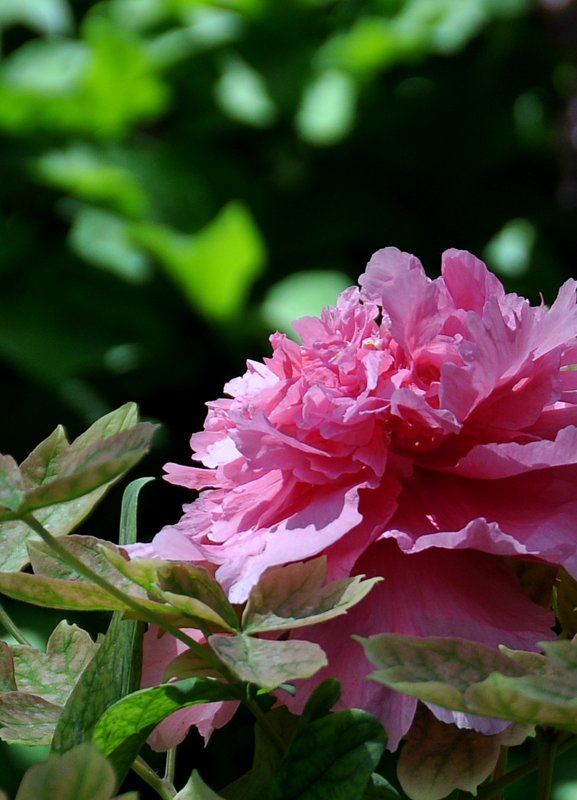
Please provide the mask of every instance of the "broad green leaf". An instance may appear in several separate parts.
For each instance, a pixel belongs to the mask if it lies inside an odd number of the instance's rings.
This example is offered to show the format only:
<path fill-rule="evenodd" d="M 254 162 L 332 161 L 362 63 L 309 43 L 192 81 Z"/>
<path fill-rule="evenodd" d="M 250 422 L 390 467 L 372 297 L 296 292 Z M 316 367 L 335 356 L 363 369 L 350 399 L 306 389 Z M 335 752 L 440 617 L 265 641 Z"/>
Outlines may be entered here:
<path fill-rule="evenodd" d="M 204 569 L 188 563 L 170 563 L 160 562 L 158 573 L 158 583 L 164 595 L 177 609 L 186 610 L 186 602 L 182 608 L 177 602 L 179 596 L 183 596 L 183 600 L 195 600 L 199 609 L 203 607 L 213 611 L 217 624 L 223 622 L 226 630 L 239 629 L 239 623 L 234 609 L 229 602 L 221 586 L 211 573 Z"/>
<path fill-rule="evenodd" d="M 84 582 L 38 576 L 17 572 L 15 573 L 0 573 L 0 592 L 14 599 L 40 606 L 68 610 L 123 610 L 127 607 L 123 602 L 96 585 Z"/>
<path fill-rule="evenodd" d="M 64 705 L 74 685 L 97 651 L 99 647 L 85 630 L 62 620 L 55 628 L 48 640 L 45 653 L 31 646 L 13 645 L 12 652 L 17 688 L 21 691 L 41 695 L 44 699 L 59 705 Z"/>
<path fill-rule="evenodd" d="M 35 765 L 26 772 L 16 796 L 16 800 L 111 800 L 114 794 L 115 782 L 114 770 L 110 764 L 92 744 L 82 744 L 62 756 L 53 754 L 49 758 L 47 762 Z M 136 797 L 135 793 L 123 796 L 125 800 Z"/>
<path fill-rule="evenodd" d="M 182 627 L 197 627 L 209 630 L 230 631 L 238 627 L 238 621 L 233 608 L 229 603 L 220 586 L 206 570 L 184 562 L 165 561 L 158 559 L 133 559 L 128 561 L 117 551 L 108 548 L 101 551 L 112 565 L 134 585 L 134 589 L 125 588 L 129 593 L 139 597 L 141 593 L 136 587 L 140 587 L 159 599 L 159 603 L 153 605 L 151 601 L 142 600 L 142 605 L 158 612 L 164 618 L 176 621 Z M 163 591 L 163 587 L 171 587 L 176 591 Z"/>
<path fill-rule="evenodd" d="M 38 695 L 19 691 L 2 693 L 0 708 L 0 738 L 9 743 L 19 743 L 31 746 L 46 745 L 50 743 L 54 730 L 62 711 L 62 707 L 47 700 Z"/>
<path fill-rule="evenodd" d="M 144 624 L 130 620 L 123 620 L 120 612 L 116 612 L 113 616 L 105 637 L 98 651 L 79 679 L 69 697 L 55 731 L 52 743 L 53 752 L 65 752 L 77 744 L 88 739 L 98 720 L 107 709 L 123 697 L 137 690 L 140 684 L 142 661 L 142 641 L 144 630 Z"/>
<path fill-rule="evenodd" d="M 142 449 L 138 450 L 135 440 L 119 441 L 115 437 L 119 434 L 129 433 L 137 427 L 138 409 L 134 403 L 128 403 L 98 420 L 69 445 L 65 440 L 62 429 L 58 428 L 28 456 L 22 464 L 22 472 L 25 477 L 25 484 L 34 504 L 40 503 L 42 492 L 45 502 L 53 489 L 57 497 L 67 492 L 67 481 L 75 481 L 80 476 L 91 481 L 103 479 L 101 468 L 107 473 L 113 468 L 118 474 L 79 497 L 56 503 L 55 497 L 50 501 L 57 504 L 36 509 L 34 516 L 52 535 L 59 537 L 66 535 L 80 523 L 106 493 L 116 479 L 145 452 L 148 446 L 144 441 L 152 432 L 150 427 L 139 428 L 135 437 L 141 441 Z M 28 563 L 27 542 L 38 540 L 38 535 L 23 521 L 16 520 L 8 522 L 0 522 L 0 571 L 11 572 L 21 569 Z M 106 459 L 107 440 L 111 440 L 110 463 L 104 465 L 97 459 Z M 26 497 L 21 497 L 17 507 L 12 510 L 12 515 L 25 507 Z"/>
<path fill-rule="evenodd" d="M 279 641 L 254 638 L 243 634 L 232 636 L 213 634 L 208 640 L 211 647 L 222 661 L 240 680 L 249 682 L 268 689 L 272 689 L 290 681 L 309 677 L 328 664 L 324 651 L 315 643 L 295 640 Z"/>
<path fill-rule="evenodd" d="M 296 563 L 281 567 L 273 567 L 266 571 L 251 592 L 243 617 L 243 630 L 250 633 L 297 628 L 323 622 L 345 613 L 351 607 L 364 598 L 380 578 L 365 580 L 360 576 L 337 581 L 325 586 L 327 569 L 325 556 L 310 561 Z"/>
<path fill-rule="evenodd" d="M 302 727 L 297 731 L 285 757 L 275 776 L 257 796 L 256 800 L 347 800 L 361 796 L 382 755 L 386 741 L 386 735 L 380 724 L 371 714 L 357 709 L 330 714 Z"/>
<path fill-rule="evenodd" d="M 62 620 L 50 636 L 45 653 L 30 646 L 16 645 L 9 649 L 5 644 L 0 651 L 0 674 L 4 675 L 5 692 L 0 703 L 0 737 L 7 741 L 31 744 L 49 744 L 54 728 L 71 691 L 99 647 L 85 631 Z M 10 667 L 14 671 L 9 674 Z"/>
<path fill-rule="evenodd" d="M 222 790 L 226 797 L 235 800 L 253 800 L 275 776 L 301 718 L 291 714 L 285 706 L 279 706 L 265 713 L 266 729 L 257 721 L 254 727 L 254 735 L 255 739 L 253 761 L 250 771 L 246 773 Z M 269 733 L 272 729 L 275 734 L 274 740 Z M 284 748 L 279 747 L 279 742 L 284 743 Z"/>
<path fill-rule="evenodd" d="M 476 731 L 463 729 L 441 722 L 424 706 L 420 706 L 405 743 L 402 747 L 397 767 L 397 776 L 405 793 L 415 800 L 441 800 L 457 789 L 475 794 L 479 784 L 492 773 L 499 757 L 502 743 L 500 736 L 487 736 Z"/>
<path fill-rule="evenodd" d="M 217 794 L 204 783 L 197 770 L 193 770 L 190 778 L 186 785 L 175 795 L 174 800 L 224 800 L 221 795 Z"/>
<path fill-rule="evenodd" d="M 107 550 L 115 550 L 121 558 L 124 558 L 116 546 L 109 542 L 87 535 L 72 535 L 61 541 L 62 546 L 72 555 L 77 557 L 84 564 L 112 584 L 136 597 L 146 599 L 146 592 L 138 587 L 115 568 L 105 554 Z M 30 559 L 35 575 L 40 576 L 90 583 L 47 544 L 41 541 L 30 543 L 28 547 Z"/>
<path fill-rule="evenodd" d="M 185 235 L 159 225 L 145 224 L 134 228 L 135 239 L 152 253 L 173 279 L 181 288 L 193 307 L 198 309 L 208 317 L 220 321 L 225 321 L 242 310 L 251 285 L 262 269 L 265 257 L 264 246 L 261 236 L 249 212 L 241 202 L 231 202 L 223 208 L 210 224 L 194 235 Z"/>
<path fill-rule="evenodd" d="M 453 710 L 518 722 L 527 725 L 550 726 L 577 732 L 577 642 L 561 641 L 541 643 L 545 656 L 527 652 L 516 652 L 501 648 L 500 652 L 481 644 L 458 639 L 432 637 L 427 639 L 393 634 L 382 634 L 366 640 L 359 639 L 368 657 L 379 669 L 368 677 L 396 690 Z"/>
<path fill-rule="evenodd" d="M 99 649 L 71 693 L 56 728 L 52 742 L 52 751 L 65 752 L 77 744 L 88 739 L 96 723 L 106 709 L 123 697 L 137 690 L 140 685 L 144 627 L 142 623 L 123 619 L 121 612 L 115 612 Z M 130 482 L 123 494 L 119 540 L 121 545 L 133 544 L 136 540 L 137 503 L 140 490 L 151 478 L 143 478 Z M 138 588 L 132 583 L 132 589 Z M 119 781 L 123 776 L 118 775 Z"/>
<path fill-rule="evenodd" d="M 114 764 L 118 774 L 122 774 L 135 758 L 144 742 L 156 725 L 176 710 L 197 704 L 217 701 L 238 700 L 232 688 L 211 678 L 202 677 L 185 680 L 141 690 L 125 697 L 110 707 L 99 720 L 92 734 L 92 739 L 103 754 L 110 757 Z"/>
<path fill-rule="evenodd" d="M 57 476 L 32 489 L 28 490 L 25 498 L 18 510 L 19 513 L 26 513 L 40 508 L 80 497 L 118 478 L 136 464 L 148 450 L 155 427 L 149 423 L 139 423 L 130 429 L 113 434 L 105 439 L 91 444 L 79 452 L 73 445 L 66 458 L 62 460 Z"/>

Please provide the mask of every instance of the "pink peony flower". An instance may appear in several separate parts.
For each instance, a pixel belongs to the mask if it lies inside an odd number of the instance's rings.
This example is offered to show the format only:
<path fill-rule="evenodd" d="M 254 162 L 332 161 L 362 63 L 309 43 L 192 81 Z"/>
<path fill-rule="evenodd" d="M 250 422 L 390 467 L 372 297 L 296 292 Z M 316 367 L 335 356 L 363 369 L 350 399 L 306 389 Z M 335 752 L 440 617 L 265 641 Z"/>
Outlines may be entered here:
<path fill-rule="evenodd" d="M 577 361 L 576 281 L 567 281 L 550 309 L 505 292 L 500 282 L 471 254 L 453 249 L 443 255 L 442 277 L 430 281 L 417 258 L 390 247 L 375 253 L 356 287 L 347 290 L 320 318 L 304 318 L 295 323 L 301 345 L 278 333 L 272 336 L 273 355 L 262 363 L 249 361 L 247 373 L 225 385 L 228 398 L 210 402 L 204 431 L 191 436 L 194 457 L 204 468 L 167 465 L 167 480 L 201 492 L 177 524 L 162 529 L 150 547 L 157 556 L 210 561 L 233 603 L 242 603 L 266 568 L 326 554 L 331 580 L 357 573 L 385 576 L 385 580 L 344 619 L 310 629 L 308 637 L 322 643 L 331 661 L 326 673 L 342 679 L 345 704 L 367 708 L 384 721 L 394 747 L 410 727 L 416 702 L 363 679 L 371 669 L 358 645 L 344 640 L 349 632 L 363 635 L 391 631 L 423 635 L 455 635 L 490 644 L 536 650 L 537 642 L 551 638 L 552 614 L 529 601 L 500 557 L 511 556 L 562 565 L 577 578 L 577 372 L 570 367 Z M 432 709 L 439 718 L 489 733 L 502 730 L 502 723 Z"/>

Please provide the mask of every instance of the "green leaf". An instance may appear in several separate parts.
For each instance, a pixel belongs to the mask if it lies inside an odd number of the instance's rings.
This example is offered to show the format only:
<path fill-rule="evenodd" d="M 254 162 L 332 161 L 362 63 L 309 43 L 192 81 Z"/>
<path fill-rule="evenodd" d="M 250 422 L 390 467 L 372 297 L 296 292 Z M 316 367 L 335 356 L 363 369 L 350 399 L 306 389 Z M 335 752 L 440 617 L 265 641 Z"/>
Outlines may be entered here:
<path fill-rule="evenodd" d="M 10 646 L 5 642 L 0 639 L 0 693 L 13 691 L 17 690 L 12 652 Z"/>
<path fill-rule="evenodd" d="M 386 735 L 380 724 L 371 714 L 357 709 L 327 715 L 298 730 L 281 765 L 274 778 L 257 796 L 256 800 L 347 800 L 361 796 L 382 755 L 386 741 Z"/>
<path fill-rule="evenodd" d="M 212 320 L 225 321 L 242 310 L 251 285 L 262 269 L 265 256 L 262 238 L 250 214 L 241 202 L 231 202 L 222 209 L 209 225 L 193 235 L 184 235 L 159 225 L 148 224 L 133 227 L 135 240 L 150 251 L 180 287 L 194 308 L 199 310 Z"/>
<path fill-rule="evenodd" d="M 197 616 L 202 620 L 214 621 L 219 628 L 229 631 L 239 628 L 239 624 L 235 611 L 219 583 L 210 572 L 205 569 L 185 562 L 179 563 L 159 562 L 158 573 L 158 584 L 162 591 L 162 596 L 176 608 L 193 617 Z"/>
<path fill-rule="evenodd" d="M 94 442 L 81 450 L 73 445 L 70 450 L 60 462 L 57 476 L 27 491 L 25 499 L 18 509 L 18 513 L 27 513 L 43 507 L 81 497 L 104 485 L 109 484 L 122 475 L 138 462 L 148 450 L 155 427 L 149 423 L 139 423 L 130 429 L 113 434 L 105 439 Z"/>
<path fill-rule="evenodd" d="M 510 651 L 503 647 L 499 652 L 479 643 L 445 637 L 420 638 L 393 634 L 383 634 L 364 640 L 359 638 L 368 657 L 379 669 L 368 677 L 396 690 L 453 710 L 533 725 L 551 726 L 577 732 L 577 642 L 561 641 L 541 643 L 546 657 L 534 653 Z"/>
<path fill-rule="evenodd" d="M 135 543 L 138 539 L 137 528 L 137 513 L 139 494 L 143 487 L 155 479 L 152 477 L 144 477 L 131 481 L 125 489 L 123 495 L 121 510 L 119 538 L 119 544 L 122 546 Z"/>
<path fill-rule="evenodd" d="M 62 621 L 55 628 L 48 640 L 45 653 L 27 645 L 13 645 L 12 652 L 17 686 L 19 690 L 37 694 L 54 703 L 64 705 L 74 685 L 99 648 L 86 631 L 76 625 Z"/>
<path fill-rule="evenodd" d="M 205 570 L 185 562 L 164 561 L 159 559 L 134 559 L 127 561 L 119 551 L 108 548 L 102 550 L 104 557 L 124 576 L 131 582 L 134 588 L 122 587 L 131 594 L 137 596 L 143 607 L 155 610 L 165 618 L 182 627 L 196 627 L 207 630 L 230 631 L 238 627 L 238 621 L 234 610 L 216 580 Z M 135 587 L 140 587 L 159 599 L 159 604 L 144 600 L 140 601 L 141 593 Z M 171 587 L 176 591 L 163 591 L 163 587 Z M 130 611 L 128 615 L 133 616 L 134 612 Z M 140 618 L 147 618 L 144 614 Z"/>
<path fill-rule="evenodd" d="M 425 706 L 420 706 L 410 731 L 407 742 L 403 745 L 397 767 L 397 776 L 403 789 L 409 797 L 421 800 L 441 800 L 457 789 L 475 794 L 478 786 L 493 772 L 500 754 L 502 743 L 500 736 L 488 736 L 473 730 L 460 729 L 455 725 L 441 723 Z"/>
<path fill-rule="evenodd" d="M 11 517 L 35 507 L 35 517 L 52 535 L 59 537 L 66 535 L 84 519 L 117 479 L 142 456 L 148 447 L 153 429 L 148 423 L 137 424 L 138 410 L 134 403 L 128 403 L 98 420 L 71 444 L 67 443 L 62 429 L 58 428 L 31 453 L 21 465 L 23 487 L 19 483 L 13 467 L 9 480 L 12 487 Z M 27 543 L 39 538 L 24 521 L 0 522 L 0 571 L 12 572 L 20 569 L 28 563 Z M 9 472 L 9 464 L 0 462 L 0 479 Z M 25 496 L 13 495 L 15 490 L 25 489 Z M 45 503 L 56 503 L 40 508 L 36 507 Z M 77 494 L 82 491 L 87 491 L 81 497 Z"/>
<path fill-rule="evenodd" d="M 376 583 L 380 582 L 381 578 L 374 578 L 363 581 L 363 576 L 357 576 L 325 585 L 327 568 L 325 556 L 306 562 L 301 562 L 282 567 L 274 567 L 267 570 L 251 592 L 242 620 L 243 630 L 250 633 L 289 629 L 320 623 L 345 613 L 350 608 L 364 598 Z"/>
<path fill-rule="evenodd" d="M 186 785 L 175 795 L 174 800 L 224 800 L 221 796 L 217 794 L 204 783 L 197 770 L 193 770 L 190 778 Z"/>
<path fill-rule="evenodd" d="M 62 710 L 61 706 L 50 702 L 37 695 L 18 691 L 2 693 L 0 709 L 0 738 L 9 743 L 19 743 L 31 746 L 45 745 L 49 744 Z"/>
<path fill-rule="evenodd" d="M 97 721 L 108 708 L 123 697 L 137 690 L 140 685 L 144 627 L 142 623 L 130 620 L 123 620 L 121 612 L 114 612 L 108 630 L 96 654 L 83 673 L 69 697 L 55 731 L 52 743 L 52 752 L 65 752 L 89 737 Z M 144 478 L 132 482 L 123 493 L 119 542 L 124 545 L 133 543 L 136 538 L 136 521 L 138 494 L 142 487 L 152 479 Z M 117 775 L 119 784 L 124 775 Z"/>
<path fill-rule="evenodd" d="M 306 703 L 301 716 L 302 724 L 306 722 L 313 722 L 318 719 L 327 715 L 338 701 L 341 695 L 341 688 L 339 682 L 335 679 L 330 678 L 325 680 L 315 688 Z"/>
<path fill-rule="evenodd" d="M 83 610 L 87 611 L 100 610 L 110 611 L 123 610 L 127 607 L 124 603 L 98 586 L 87 582 L 75 581 L 32 575 L 25 573 L 18 572 L 14 573 L 0 573 L 0 592 L 14 599 L 40 606 L 65 610 Z"/>
<path fill-rule="evenodd" d="M 69 697 L 55 731 L 52 743 L 53 752 L 64 752 L 88 738 L 102 714 L 117 701 L 139 688 L 142 663 L 142 643 L 144 628 L 142 623 L 123 619 L 120 613 L 116 612 L 113 616 L 104 640 L 95 656 L 83 673 Z"/>
<path fill-rule="evenodd" d="M 120 558 L 124 558 L 116 546 L 109 542 L 87 535 L 76 535 L 72 534 L 61 542 L 64 549 L 72 555 L 80 559 L 83 563 L 115 586 L 136 597 L 146 598 L 145 591 L 137 587 L 114 567 L 105 553 L 109 550 L 114 550 Z M 62 557 L 47 544 L 41 541 L 30 543 L 28 547 L 30 559 L 35 575 L 51 578 L 57 578 L 94 585 L 80 574 Z"/>
<path fill-rule="evenodd" d="M 9 511 L 14 511 L 18 509 L 25 495 L 23 480 L 20 470 L 16 462 L 11 456 L 5 455 L 0 455 L 0 512 L 2 506 Z"/>
<path fill-rule="evenodd" d="M 1 651 L 0 672 L 8 679 L 3 681 L 8 691 L 3 695 L 0 704 L 0 737 L 7 741 L 31 744 L 48 744 L 64 705 L 79 678 L 99 648 L 86 631 L 62 620 L 50 636 L 45 653 L 30 646 L 14 645 L 8 654 L 6 644 Z M 11 665 L 13 670 L 12 677 L 8 674 Z M 12 664 L 8 663 L 9 656 Z"/>
<path fill-rule="evenodd" d="M 324 651 L 315 643 L 295 640 L 279 641 L 254 638 L 243 634 L 232 636 L 213 634 L 208 640 L 211 647 L 222 661 L 240 680 L 250 682 L 269 690 L 293 680 L 307 678 L 313 675 L 328 663 Z"/>
<path fill-rule="evenodd" d="M 211 678 L 201 677 L 166 684 L 138 691 L 123 698 L 107 709 L 96 725 L 92 735 L 92 740 L 105 756 L 110 757 L 118 774 L 123 774 L 135 758 L 147 737 L 160 722 L 176 710 L 197 704 L 217 701 L 238 700 L 232 688 Z"/>
<path fill-rule="evenodd" d="M 113 768 L 94 746 L 89 744 L 82 744 L 63 755 L 51 755 L 47 762 L 35 765 L 26 772 L 15 800 L 111 800 L 114 793 L 115 777 Z M 123 800 L 127 800 L 131 797 L 136 800 L 136 794 L 123 795 Z"/>
<path fill-rule="evenodd" d="M 373 773 L 362 797 L 362 800 L 400 800 L 400 793 L 383 777 L 377 773 Z"/>
<path fill-rule="evenodd" d="M 261 313 L 272 330 L 281 330 L 295 338 L 296 335 L 291 323 L 304 316 L 319 316 L 325 307 L 334 305 L 339 294 L 351 285 L 350 278 L 343 273 L 330 270 L 309 270 L 292 273 L 271 287 L 266 294 L 261 307 Z"/>

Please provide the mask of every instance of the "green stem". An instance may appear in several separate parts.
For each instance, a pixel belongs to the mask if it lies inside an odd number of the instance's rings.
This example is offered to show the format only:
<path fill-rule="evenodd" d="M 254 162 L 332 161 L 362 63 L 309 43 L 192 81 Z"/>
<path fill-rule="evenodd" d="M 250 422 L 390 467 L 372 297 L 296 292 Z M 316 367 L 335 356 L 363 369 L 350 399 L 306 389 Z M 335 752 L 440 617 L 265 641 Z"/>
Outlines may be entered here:
<path fill-rule="evenodd" d="M 132 770 L 157 793 L 162 800 L 171 800 L 175 797 L 177 793 L 173 783 L 165 778 L 161 779 L 155 771 L 139 755 L 132 764 Z"/>
<path fill-rule="evenodd" d="M 24 514 L 21 519 L 40 536 L 45 543 L 64 561 L 70 565 L 81 575 L 117 599 L 140 617 L 144 617 L 147 621 L 157 625 L 185 644 L 195 653 L 217 670 L 222 671 L 222 664 L 218 659 L 200 645 L 183 631 L 167 622 L 163 617 L 148 609 L 141 606 L 137 600 L 124 592 L 85 564 L 72 553 L 67 550 L 32 514 Z"/>
<path fill-rule="evenodd" d="M 167 751 L 165 767 L 165 771 L 164 780 L 173 784 L 174 780 L 176 761 L 176 752 L 177 754 L 176 746 Z"/>
<path fill-rule="evenodd" d="M 0 623 L 11 636 L 20 644 L 28 646 L 32 646 L 31 643 L 14 622 L 0 603 Z"/>
<path fill-rule="evenodd" d="M 536 800 L 550 800 L 552 788 L 554 766 L 557 753 L 559 738 L 558 733 L 541 729 L 538 733 L 538 759 L 539 767 Z"/>

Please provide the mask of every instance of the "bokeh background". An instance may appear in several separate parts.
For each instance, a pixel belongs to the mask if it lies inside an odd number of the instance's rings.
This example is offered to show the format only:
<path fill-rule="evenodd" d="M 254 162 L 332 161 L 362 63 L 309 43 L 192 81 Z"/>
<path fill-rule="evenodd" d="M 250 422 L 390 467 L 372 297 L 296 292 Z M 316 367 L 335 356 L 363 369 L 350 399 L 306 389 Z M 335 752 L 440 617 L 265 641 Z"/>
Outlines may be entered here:
<path fill-rule="evenodd" d="M 0 408 L 3 420 L 0 449 L 21 459 L 60 422 L 74 437 L 98 416 L 131 399 L 139 403 L 143 416 L 163 424 L 141 474 L 161 475 L 164 461 L 189 461 L 188 436 L 203 425 L 205 401 L 220 396 L 225 381 L 243 371 L 245 360 L 268 354 L 267 335 L 304 313 L 316 313 L 356 278 L 375 249 L 392 244 L 419 256 L 431 276 L 437 274 L 443 249 L 459 246 L 484 258 L 510 289 L 551 303 L 561 282 L 575 273 L 577 245 L 577 3 L 565 0 L 206 0 L 0 0 Z M 143 538 L 176 519 L 185 495 L 158 480 L 143 493 L 141 519 Z M 114 537 L 115 501 L 90 522 L 92 534 Z"/>

